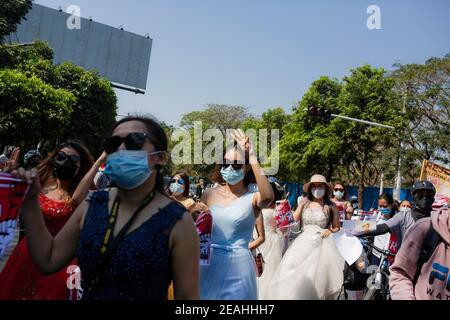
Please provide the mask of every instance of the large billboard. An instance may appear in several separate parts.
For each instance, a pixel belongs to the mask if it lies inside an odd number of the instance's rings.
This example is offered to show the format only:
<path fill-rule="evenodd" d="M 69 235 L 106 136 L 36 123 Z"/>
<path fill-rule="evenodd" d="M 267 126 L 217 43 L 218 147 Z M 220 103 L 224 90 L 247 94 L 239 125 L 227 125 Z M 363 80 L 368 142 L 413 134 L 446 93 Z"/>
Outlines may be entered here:
<path fill-rule="evenodd" d="M 101 76 L 106 77 L 112 82 L 135 88 L 146 89 L 152 42 L 150 37 L 142 36 L 83 18 L 77 18 L 77 22 L 72 27 L 70 23 L 75 17 L 67 13 L 40 5 L 34 3 L 32 9 L 20 25 L 16 33 L 10 36 L 12 41 L 23 43 L 32 42 L 39 39 L 48 43 L 54 49 L 54 63 L 57 64 L 68 61 L 89 70 L 96 69 Z"/>

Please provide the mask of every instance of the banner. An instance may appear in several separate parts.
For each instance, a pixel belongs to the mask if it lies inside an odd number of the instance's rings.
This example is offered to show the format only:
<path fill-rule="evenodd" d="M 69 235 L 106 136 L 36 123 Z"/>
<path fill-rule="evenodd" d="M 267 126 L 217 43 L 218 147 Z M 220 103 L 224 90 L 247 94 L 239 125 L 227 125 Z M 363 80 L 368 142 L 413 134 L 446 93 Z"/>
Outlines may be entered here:
<path fill-rule="evenodd" d="M 17 224 L 19 210 L 22 204 L 23 199 L 29 185 L 21 180 L 15 178 L 8 174 L 0 173 L 0 258 L 4 255 L 9 245 L 14 238 Z"/>
<path fill-rule="evenodd" d="M 424 160 L 422 166 L 420 180 L 427 180 L 431 182 L 435 187 L 437 192 L 435 198 L 435 202 L 432 207 L 439 208 L 443 206 L 448 206 L 449 201 L 450 197 L 450 170 L 429 161 Z"/>
<path fill-rule="evenodd" d="M 287 199 L 284 200 L 276 201 L 276 216 L 275 221 L 276 219 L 276 225 L 278 229 L 285 228 L 292 226 L 296 224 L 294 220 L 292 211 L 289 203 Z"/>
<path fill-rule="evenodd" d="M 201 213 L 198 217 L 195 223 L 196 227 L 200 240 L 200 265 L 209 265 L 211 257 L 211 246 L 212 224 L 212 216 L 209 210 Z"/>

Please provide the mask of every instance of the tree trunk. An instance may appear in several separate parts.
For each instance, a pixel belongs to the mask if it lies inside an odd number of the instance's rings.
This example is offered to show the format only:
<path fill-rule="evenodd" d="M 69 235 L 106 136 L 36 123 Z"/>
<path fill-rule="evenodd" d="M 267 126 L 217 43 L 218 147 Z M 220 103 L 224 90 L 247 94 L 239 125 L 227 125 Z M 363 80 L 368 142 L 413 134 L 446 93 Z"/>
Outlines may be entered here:
<path fill-rule="evenodd" d="M 332 180 L 334 170 L 334 166 L 333 164 L 329 164 L 328 169 L 326 174 L 326 178 L 328 182 L 332 183 L 331 178 Z"/>

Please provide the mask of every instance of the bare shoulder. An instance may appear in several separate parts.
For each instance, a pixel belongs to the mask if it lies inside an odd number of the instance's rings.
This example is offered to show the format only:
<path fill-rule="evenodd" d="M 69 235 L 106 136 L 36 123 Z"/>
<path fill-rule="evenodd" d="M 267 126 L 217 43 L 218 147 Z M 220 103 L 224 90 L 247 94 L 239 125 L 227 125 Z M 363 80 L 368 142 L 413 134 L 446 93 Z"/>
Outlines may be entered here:
<path fill-rule="evenodd" d="M 205 190 L 204 191 L 202 194 L 201 201 L 204 203 L 208 205 L 209 200 L 213 197 L 214 194 L 217 194 L 222 192 L 223 187 L 221 186 L 217 186 L 215 187 L 209 188 Z"/>
<path fill-rule="evenodd" d="M 191 215 L 186 211 L 183 215 L 181 219 L 176 222 L 171 232 L 169 243 L 170 241 L 170 248 L 176 243 L 190 239 L 197 239 L 197 234 L 193 220 Z"/>

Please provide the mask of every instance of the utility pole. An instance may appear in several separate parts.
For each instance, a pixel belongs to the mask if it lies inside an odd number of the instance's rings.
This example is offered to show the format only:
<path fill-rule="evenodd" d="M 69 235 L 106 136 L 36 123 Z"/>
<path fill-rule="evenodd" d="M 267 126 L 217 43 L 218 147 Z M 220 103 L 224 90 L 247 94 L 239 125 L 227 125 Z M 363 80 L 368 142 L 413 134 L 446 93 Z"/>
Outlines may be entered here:
<path fill-rule="evenodd" d="M 403 150 L 403 142 L 405 134 L 405 127 L 403 127 L 402 136 L 401 134 L 398 153 L 397 160 L 397 169 L 396 186 L 394 190 L 393 195 L 394 200 L 400 200 L 401 182 L 402 181 L 401 174 L 401 166 Z M 408 89 L 404 88 L 402 93 L 403 99 L 403 117 L 407 116 L 406 115 L 406 101 Z"/>

